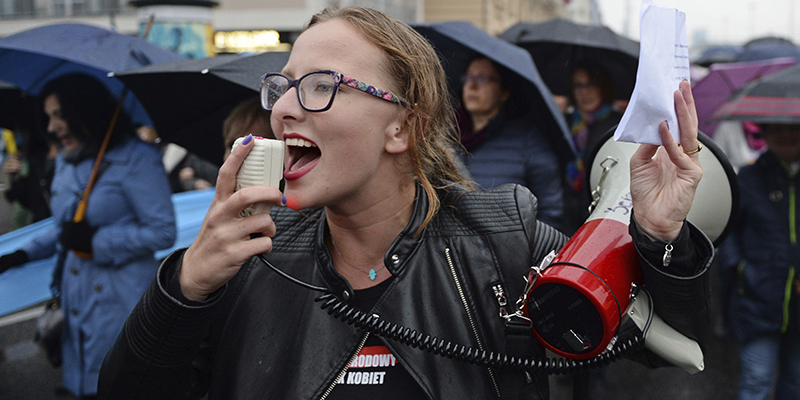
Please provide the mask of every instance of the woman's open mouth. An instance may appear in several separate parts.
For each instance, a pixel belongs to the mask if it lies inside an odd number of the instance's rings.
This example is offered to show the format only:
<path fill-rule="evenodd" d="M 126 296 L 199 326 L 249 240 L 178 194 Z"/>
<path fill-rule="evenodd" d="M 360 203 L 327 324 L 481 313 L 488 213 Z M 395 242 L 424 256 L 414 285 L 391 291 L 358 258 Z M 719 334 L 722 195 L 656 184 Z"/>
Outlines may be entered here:
<path fill-rule="evenodd" d="M 312 142 L 306 139 L 297 137 L 284 138 L 288 151 L 288 157 L 286 161 L 286 166 L 283 177 L 287 180 L 294 180 L 300 178 L 312 170 L 321 158 L 321 153 L 318 147 Z"/>

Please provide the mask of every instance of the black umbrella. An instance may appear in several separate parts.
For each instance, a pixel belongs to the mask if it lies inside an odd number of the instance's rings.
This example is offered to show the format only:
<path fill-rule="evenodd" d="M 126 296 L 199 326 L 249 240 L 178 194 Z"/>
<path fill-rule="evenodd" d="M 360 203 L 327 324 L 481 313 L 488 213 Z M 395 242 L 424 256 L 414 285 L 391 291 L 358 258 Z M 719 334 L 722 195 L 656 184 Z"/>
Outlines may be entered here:
<path fill-rule="evenodd" d="M 543 131 L 552 133 L 550 137 L 552 145 L 563 162 L 574 159 L 575 153 L 565 121 L 549 90 L 542 80 L 529 54 L 524 50 L 514 45 L 490 35 L 471 23 L 459 21 L 418 24 L 411 26 L 429 40 L 440 54 L 450 87 L 454 94 L 460 93 L 461 84 L 460 77 L 466 72 L 469 62 L 479 54 L 492 60 L 503 69 L 511 73 L 512 81 L 509 86 L 516 88 L 530 108 L 528 114 L 536 122 Z"/>
<path fill-rule="evenodd" d="M 638 65 L 639 43 L 617 34 L 607 27 L 598 25 L 584 25 L 561 19 L 552 19 L 541 23 L 516 23 L 498 37 L 521 46 L 530 52 L 544 81 L 553 93 L 559 95 L 567 95 L 571 71 L 576 64 L 584 60 L 592 60 L 604 66 L 610 73 L 615 83 L 618 98 L 629 98 L 634 88 Z"/>
<path fill-rule="evenodd" d="M 0 81 L 0 128 L 14 129 L 19 115 L 19 107 L 24 95 L 22 91 L 14 85 L 4 81 Z"/>
<path fill-rule="evenodd" d="M 783 38 L 770 36 L 751 40 L 744 45 L 742 51 L 735 59 L 736 62 L 767 60 L 777 58 L 790 57 L 800 61 L 800 49 L 791 41 Z"/>
<path fill-rule="evenodd" d="M 715 119 L 722 120 L 740 120 L 761 123 L 800 124 L 800 65 L 796 65 L 749 83 L 740 90 L 714 114 Z"/>
<path fill-rule="evenodd" d="M 692 61 L 692 63 L 707 68 L 716 63 L 728 63 L 735 62 L 737 58 L 743 51 L 743 47 L 736 45 L 712 45 L 705 48 L 696 59 Z"/>
<path fill-rule="evenodd" d="M 225 55 L 202 59 L 186 60 L 113 73 L 133 91 L 149 113 L 155 127 L 162 139 L 172 142 L 218 165 L 222 164 L 223 148 L 222 128 L 224 120 L 235 106 L 251 97 L 258 95 L 261 76 L 267 72 L 280 71 L 288 60 L 289 52 L 270 52 L 251 56 Z"/>

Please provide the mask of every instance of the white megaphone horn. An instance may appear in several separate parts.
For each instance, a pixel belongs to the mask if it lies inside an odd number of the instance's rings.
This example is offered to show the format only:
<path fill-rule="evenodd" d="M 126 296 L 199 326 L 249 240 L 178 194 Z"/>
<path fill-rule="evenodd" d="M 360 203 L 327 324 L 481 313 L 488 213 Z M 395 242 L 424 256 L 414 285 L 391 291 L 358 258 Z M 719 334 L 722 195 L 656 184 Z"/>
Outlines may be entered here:
<path fill-rule="evenodd" d="M 586 360 L 599 355 L 612 346 L 621 324 L 628 315 L 647 316 L 650 304 L 632 304 L 632 290 L 643 282 L 638 256 L 628 231 L 632 205 L 630 190 L 630 158 L 640 145 L 614 141 L 612 128 L 587 161 L 588 189 L 592 190 L 594 210 L 581 227 L 552 259 L 531 271 L 525 304 L 520 305 L 523 315 L 531 320 L 534 336 L 554 353 L 571 359 Z M 699 154 L 704 176 L 698 186 L 692 207 L 687 219 L 708 236 L 716 246 L 722 241 L 731 228 L 734 211 L 738 209 L 739 194 L 736 176 L 726 157 L 707 135 L 699 133 L 698 138 L 704 149 Z M 645 346 L 665 359 L 691 372 L 702 370 L 702 352 L 696 342 L 680 334 L 655 316 L 645 337 Z M 642 329 L 642 319 L 632 318 Z"/>

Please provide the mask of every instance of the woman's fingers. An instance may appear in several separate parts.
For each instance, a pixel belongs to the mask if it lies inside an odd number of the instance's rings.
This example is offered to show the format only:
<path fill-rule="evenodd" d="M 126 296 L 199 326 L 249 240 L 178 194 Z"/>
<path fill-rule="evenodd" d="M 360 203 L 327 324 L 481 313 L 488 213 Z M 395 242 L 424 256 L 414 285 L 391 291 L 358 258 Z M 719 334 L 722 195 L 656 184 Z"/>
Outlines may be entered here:
<path fill-rule="evenodd" d="M 216 197 L 222 200 L 226 199 L 234 193 L 236 184 L 236 177 L 242 164 L 252 148 L 252 136 L 250 133 L 241 143 L 234 148 L 229 156 L 220 168 L 216 184 Z"/>
<path fill-rule="evenodd" d="M 674 93 L 675 107 L 679 125 L 680 142 L 683 151 L 690 153 L 698 148 L 699 142 L 697 136 L 698 122 L 695 104 L 690 84 L 686 81 L 682 81 L 679 86 L 679 90 Z"/>

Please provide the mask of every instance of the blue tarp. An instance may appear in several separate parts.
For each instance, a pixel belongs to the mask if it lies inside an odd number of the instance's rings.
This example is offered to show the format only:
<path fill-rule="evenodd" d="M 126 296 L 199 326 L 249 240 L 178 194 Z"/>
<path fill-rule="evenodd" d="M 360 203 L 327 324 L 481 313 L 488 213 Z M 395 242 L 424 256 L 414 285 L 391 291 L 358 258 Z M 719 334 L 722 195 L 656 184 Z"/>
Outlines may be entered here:
<path fill-rule="evenodd" d="M 0 275 L 0 316 L 20 310 L 44 301 L 51 297 L 50 287 L 55 260 L 55 256 L 49 259 L 30 262 L 18 268 L 13 268 Z M 176 214 L 177 232 L 177 240 L 173 247 L 156 252 L 156 259 L 163 258 L 175 249 L 187 247 L 191 244 L 199 232 L 201 225 L 215 193 L 213 188 L 205 190 L 177 193 L 172 196 Z M 47 219 L 0 236 L 0 254 L 6 254 L 14 251 L 45 232 L 53 226 L 52 218 Z"/>

